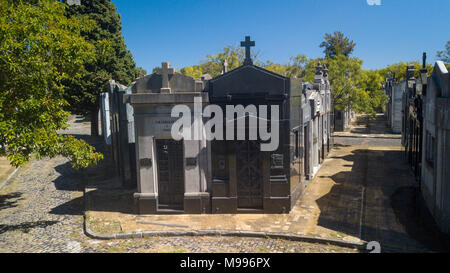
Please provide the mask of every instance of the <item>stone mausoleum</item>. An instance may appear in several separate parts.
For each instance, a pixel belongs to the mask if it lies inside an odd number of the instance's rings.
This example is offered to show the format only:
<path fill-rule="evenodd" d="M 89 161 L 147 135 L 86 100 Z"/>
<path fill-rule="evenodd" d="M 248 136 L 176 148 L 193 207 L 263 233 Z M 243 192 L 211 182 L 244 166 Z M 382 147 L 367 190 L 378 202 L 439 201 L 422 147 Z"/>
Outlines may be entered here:
<path fill-rule="evenodd" d="M 325 67 L 318 67 L 315 82 L 311 90 L 305 91 L 300 79 L 288 78 L 254 65 L 250 56 L 250 47 L 256 44 L 247 37 L 245 41 L 240 44 L 246 48 L 246 57 L 242 66 L 227 72 L 225 68 L 222 74 L 214 78 L 206 77 L 196 80 L 176 72 L 168 63 L 163 63 L 160 71 L 138 79 L 131 87 L 132 93 L 124 95 L 124 102 L 133 106 L 135 135 L 137 191 L 134 195 L 136 213 L 141 214 L 175 213 L 288 213 L 301 195 L 307 183 L 311 179 L 332 145 L 331 132 L 331 95 Z M 175 140 L 170 133 L 179 117 L 172 117 L 172 108 L 177 105 L 185 105 L 185 111 L 191 115 L 191 125 L 198 137 L 193 140 L 183 138 L 185 127 L 179 134 L 181 140 Z M 209 139 L 205 133 L 208 122 L 213 118 L 196 109 L 200 100 L 203 107 L 212 106 L 223 110 L 223 138 Z M 279 132 L 276 140 L 263 137 L 260 133 L 253 135 L 254 129 L 259 129 L 262 125 L 268 126 L 267 132 Z M 229 107 L 236 110 L 240 107 L 244 109 L 244 115 L 228 115 Z M 278 145 L 272 149 L 262 149 L 273 141 Z M 238 129 L 243 129 L 245 138 L 237 136 Z M 227 130 L 230 123 L 235 124 L 233 131 Z M 235 136 L 230 141 L 227 136 Z M 305 102 L 309 106 L 305 111 Z"/>

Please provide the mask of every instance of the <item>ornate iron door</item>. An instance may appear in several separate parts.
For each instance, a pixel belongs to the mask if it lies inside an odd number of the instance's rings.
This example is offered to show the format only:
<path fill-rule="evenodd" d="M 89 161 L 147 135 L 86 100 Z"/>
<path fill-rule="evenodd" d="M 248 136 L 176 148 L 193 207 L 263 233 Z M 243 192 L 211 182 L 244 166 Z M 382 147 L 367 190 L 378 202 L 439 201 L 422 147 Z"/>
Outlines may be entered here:
<path fill-rule="evenodd" d="M 167 139 L 163 139 L 161 140 L 156 140 L 157 163 L 158 175 L 158 202 L 159 208 L 176 209 L 183 209 L 184 191 L 184 174 L 183 151 L 183 142 Z"/>
<path fill-rule="evenodd" d="M 260 143 L 257 141 L 236 141 L 236 154 L 237 186 L 238 208 L 259 209 L 263 209 L 263 196 L 262 155 L 260 149 Z"/>

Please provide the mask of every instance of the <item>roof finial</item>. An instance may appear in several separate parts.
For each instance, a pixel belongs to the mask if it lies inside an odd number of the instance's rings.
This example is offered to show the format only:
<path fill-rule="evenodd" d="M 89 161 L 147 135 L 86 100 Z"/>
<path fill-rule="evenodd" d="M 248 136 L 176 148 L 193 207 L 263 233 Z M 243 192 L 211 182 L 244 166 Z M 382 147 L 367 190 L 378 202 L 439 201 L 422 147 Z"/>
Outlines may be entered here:
<path fill-rule="evenodd" d="M 426 67 L 426 62 L 427 56 L 426 52 L 423 52 L 423 56 L 422 60 L 423 58 L 422 68 L 425 69 Z"/>
<path fill-rule="evenodd" d="M 251 53 L 250 48 L 253 46 L 255 46 L 255 41 L 251 41 L 250 36 L 246 36 L 245 39 L 245 41 L 241 41 L 241 47 L 245 47 L 245 56 L 244 65 L 252 65 L 253 63 L 252 59 L 251 58 Z"/>
<path fill-rule="evenodd" d="M 319 61 L 317 66 L 316 67 L 316 75 L 320 75 L 322 74 L 322 70 L 323 68 L 320 61 Z"/>
<path fill-rule="evenodd" d="M 228 73 L 227 72 L 227 68 L 228 66 L 227 59 L 225 58 L 222 64 L 223 69 L 222 70 L 222 74 Z"/>

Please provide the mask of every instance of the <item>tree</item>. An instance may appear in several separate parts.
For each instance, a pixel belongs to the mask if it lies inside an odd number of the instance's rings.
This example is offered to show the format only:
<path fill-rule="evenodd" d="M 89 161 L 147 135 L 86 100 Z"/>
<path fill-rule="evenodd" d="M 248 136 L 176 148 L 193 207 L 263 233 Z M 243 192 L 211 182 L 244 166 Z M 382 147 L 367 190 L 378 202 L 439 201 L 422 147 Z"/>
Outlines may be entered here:
<path fill-rule="evenodd" d="M 320 63 L 322 65 L 326 65 L 329 71 L 328 76 L 331 85 L 333 97 L 333 102 L 335 109 L 342 111 L 351 109 L 356 112 L 374 115 L 376 108 L 384 105 L 386 101 L 386 97 L 381 89 L 382 78 L 378 71 L 374 72 L 366 71 L 362 69 L 362 60 L 355 57 L 349 58 L 343 55 L 338 55 L 333 58 L 323 59 L 309 59 L 306 63 L 305 67 L 306 71 L 303 80 L 305 82 L 314 82 L 314 78 L 316 71 L 316 66 Z"/>
<path fill-rule="evenodd" d="M 67 105 L 64 96 L 65 87 L 62 82 L 70 78 L 79 78 L 82 74 L 84 60 L 91 60 L 94 56 L 93 47 L 80 35 L 81 31 L 88 31 L 94 23 L 89 20 L 68 19 L 64 14 L 66 5 L 54 0 L 24 0 L 20 1 L 8 0 L 0 0 L 0 152 L 0 156 L 7 156 L 13 166 L 20 166 L 27 162 L 34 153 L 38 157 L 63 155 L 69 158 L 75 168 L 87 167 L 98 162 L 103 157 L 86 143 L 71 136 L 59 135 L 58 130 L 67 128 L 66 124 L 68 113 L 64 109 Z"/>
<path fill-rule="evenodd" d="M 387 102 L 388 98 L 384 93 L 382 82 L 385 80 L 379 70 L 362 70 L 363 75 L 362 76 L 362 87 L 367 93 L 369 97 L 370 105 L 368 105 L 369 111 L 370 113 L 374 113 L 373 109 L 380 108 L 384 108 Z"/>
<path fill-rule="evenodd" d="M 438 58 L 444 62 L 444 63 L 449 64 L 450 64 L 450 41 L 447 41 L 445 48 L 445 50 L 437 52 L 437 58 Z"/>
<path fill-rule="evenodd" d="M 329 70 L 329 78 L 333 94 L 333 101 L 335 108 L 342 111 L 350 108 L 358 112 L 367 112 L 367 97 L 360 85 L 362 77 L 362 61 L 357 58 L 349 58 L 342 54 L 334 56 L 336 58 L 330 58 L 326 60 L 326 64 Z"/>
<path fill-rule="evenodd" d="M 136 78 L 139 78 L 144 76 L 147 75 L 147 71 L 141 67 L 137 67 L 136 70 Z"/>
<path fill-rule="evenodd" d="M 288 66 L 286 65 L 282 65 L 275 63 L 274 63 L 270 61 L 266 61 L 266 62 L 263 66 L 265 69 L 278 74 L 285 76 L 287 76 L 288 72 Z"/>
<path fill-rule="evenodd" d="M 415 71 L 415 77 L 418 78 L 420 77 L 420 71 L 418 71 L 422 68 L 422 64 L 416 61 L 411 61 L 407 62 L 401 62 L 390 65 L 388 67 L 378 70 L 380 74 L 383 78 L 384 80 L 388 75 L 390 72 L 391 76 L 395 76 L 396 81 L 400 82 L 401 81 L 405 79 L 406 79 L 406 70 L 409 65 L 414 65 Z M 428 72 L 429 77 L 432 73 L 433 69 L 433 65 L 429 64 L 425 64 L 428 71 Z"/>
<path fill-rule="evenodd" d="M 291 57 L 290 61 L 288 65 L 288 72 L 287 76 L 290 77 L 297 77 L 299 78 L 305 76 L 307 60 L 306 56 L 302 54 L 300 54 L 294 57 Z"/>
<path fill-rule="evenodd" d="M 285 65 L 282 65 L 278 64 L 268 61 L 263 65 L 264 68 L 275 73 L 277 73 L 286 77 L 295 77 L 299 78 L 304 76 L 307 59 L 305 55 L 300 54 L 294 57 L 291 57 L 289 63 Z"/>
<path fill-rule="evenodd" d="M 180 72 L 191 77 L 196 78 L 201 72 L 201 75 L 208 73 L 213 77 L 220 75 L 223 70 L 223 64 L 226 59 L 227 65 L 227 69 L 228 71 L 236 68 L 242 65 L 245 58 L 245 53 L 243 48 L 237 48 L 231 45 L 229 45 L 223 49 L 223 51 L 213 55 L 207 55 L 205 61 L 201 61 L 199 65 L 181 68 Z M 252 58 L 255 64 L 260 65 L 257 54 L 252 51 Z"/>
<path fill-rule="evenodd" d="M 344 36 L 344 34 L 336 30 L 333 34 L 326 33 L 324 37 L 325 41 L 323 41 L 320 45 L 321 48 L 324 48 L 325 58 L 334 58 L 338 55 L 343 55 L 349 57 L 352 53 L 356 44 L 347 37 Z"/>
<path fill-rule="evenodd" d="M 201 78 L 202 74 L 203 76 L 202 68 L 198 65 L 194 65 L 196 66 L 191 66 L 183 68 L 182 68 L 180 72 L 185 75 L 191 77 L 196 80 Z"/>
<path fill-rule="evenodd" d="M 67 108 L 74 113 L 91 116 L 91 135 L 98 136 L 98 126 L 99 94 L 107 85 L 109 80 L 112 79 L 125 85 L 129 85 L 133 80 L 145 74 L 145 70 L 141 68 L 137 68 L 131 53 L 126 47 L 121 31 L 121 21 L 120 16 L 116 11 L 116 7 L 108 0 L 83 0 L 80 5 L 74 5 L 67 9 L 66 17 L 73 18 L 78 18 L 83 16 L 96 22 L 95 26 L 88 30 L 82 32 L 82 36 L 94 46 L 96 51 L 94 59 L 85 60 L 86 74 L 80 79 L 75 79 L 71 80 L 67 83 L 70 87 L 65 97 L 71 106 Z"/>

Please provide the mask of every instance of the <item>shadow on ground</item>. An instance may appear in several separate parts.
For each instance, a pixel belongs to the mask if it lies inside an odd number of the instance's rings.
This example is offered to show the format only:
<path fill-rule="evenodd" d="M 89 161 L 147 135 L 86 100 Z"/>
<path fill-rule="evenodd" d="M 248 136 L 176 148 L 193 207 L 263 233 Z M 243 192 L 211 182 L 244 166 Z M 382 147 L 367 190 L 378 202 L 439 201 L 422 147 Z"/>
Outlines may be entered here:
<path fill-rule="evenodd" d="M 22 193 L 16 192 L 15 193 L 11 193 L 3 195 L 0 195 L 0 210 L 6 209 L 9 208 L 17 207 L 20 200 L 22 200 Z"/>
<path fill-rule="evenodd" d="M 107 212 L 118 212 L 128 214 L 134 214 L 133 205 L 134 200 L 133 198 L 133 194 L 136 190 L 116 189 L 118 190 L 110 189 L 98 189 L 100 190 L 89 191 L 87 194 L 87 199 L 90 203 L 88 205 L 90 211 Z"/>
<path fill-rule="evenodd" d="M 408 166 L 404 161 L 402 152 L 398 150 L 376 150 L 356 149 L 349 155 L 332 157 L 332 158 L 345 160 L 345 166 L 352 167 L 351 171 L 342 171 L 325 177 L 332 179 L 336 183 L 331 189 L 329 193 L 317 200 L 321 213 L 318 220 L 318 225 L 352 236 L 359 237 L 364 241 L 379 241 L 383 251 L 388 252 L 392 251 L 400 252 L 445 251 L 446 246 L 441 237 L 437 235 L 438 229 L 427 221 L 418 221 L 422 218 L 417 213 L 419 204 L 414 179 Z"/>
<path fill-rule="evenodd" d="M 50 214 L 59 215 L 83 215 L 84 211 L 84 198 L 82 197 L 78 197 L 71 200 L 53 208 L 49 211 Z"/>
<path fill-rule="evenodd" d="M 450 238 L 440 231 L 433 217 L 425 205 L 424 201 L 421 197 L 418 187 L 401 187 L 396 190 L 391 197 L 391 204 L 398 220 L 405 228 L 407 233 L 414 238 L 421 238 L 421 242 L 438 251 L 444 251 L 448 252 L 450 249 Z"/>
<path fill-rule="evenodd" d="M 8 232 L 20 231 L 24 233 L 28 233 L 31 229 L 38 228 L 45 228 L 47 227 L 59 223 L 56 221 L 38 221 L 36 222 L 27 222 L 15 225 L 8 225 L 0 224 L 0 234 L 2 234 Z"/>
<path fill-rule="evenodd" d="M 122 188 L 119 179 L 119 175 L 116 169 L 112 158 L 112 154 L 109 146 L 104 143 L 102 136 L 94 137 L 87 134 L 71 134 L 69 131 L 62 134 L 69 134 L 79 139 L 82 139 L 95 148 L 96 150 L 104 155 L 104 159 L 97 165 L 80 171 L 74 170 L 69 162 L 59 165 L 54 169 L 61 175 L 52 182 L 58 190 L 78 192 L 83 191 L 85 187 L 94 188 L 88 194 L 98 195 L 101 198 L 105 198 L 108 200 L 102 200 L 101 205 L 93 206 L 96 210 L 103 211 L 111 211 L 132 213 L 133 194 L 136 190 L 127 190 Z M 82 215 L 84 212 L 84 199 L 79 197 L 54 208 L 49 212 L 53 214 L 64 215 Z M 85 121 L 89 121 L 89 117 L 83 120 L 76 120 L 75 123 L 80 123 Z M 125 207 L 123 201 L 118 202 L 117 198 L 120 199 L 125 198 Z"/>

